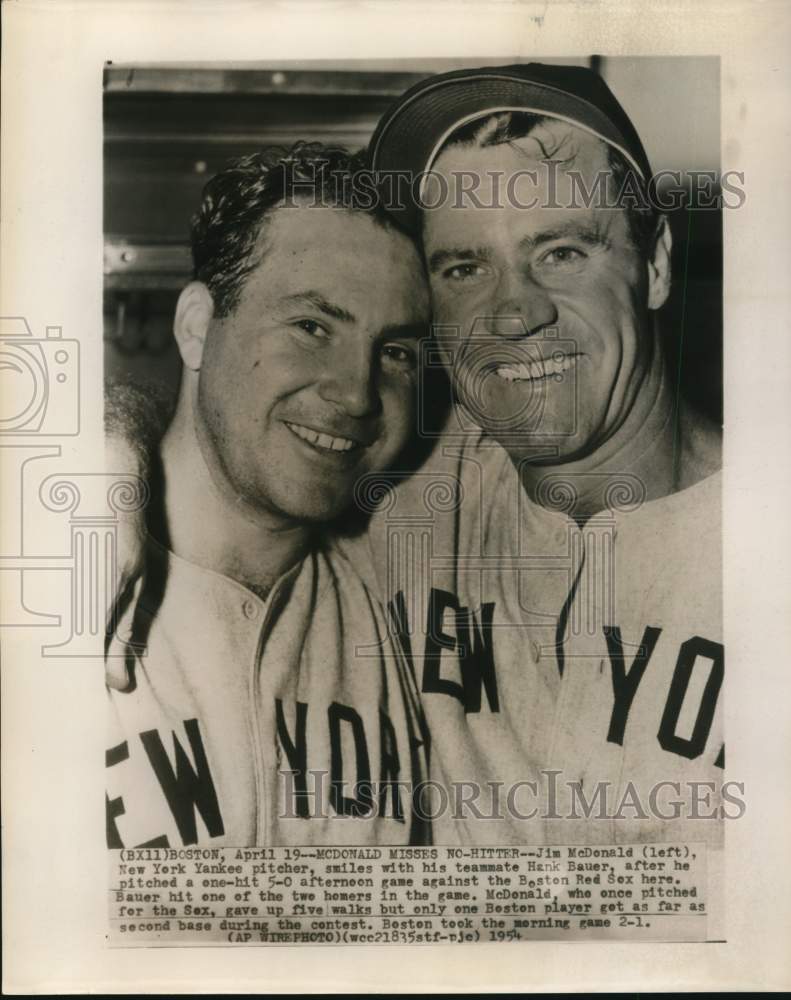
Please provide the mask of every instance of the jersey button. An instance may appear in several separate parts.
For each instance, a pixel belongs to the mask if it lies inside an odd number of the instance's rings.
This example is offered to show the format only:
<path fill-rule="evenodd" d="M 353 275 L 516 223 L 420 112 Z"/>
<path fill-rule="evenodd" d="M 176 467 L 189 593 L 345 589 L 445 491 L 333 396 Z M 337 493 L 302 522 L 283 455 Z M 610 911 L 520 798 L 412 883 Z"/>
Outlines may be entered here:
<path fill-rule="evenodd" d="M 540 647 L 535 640 L 531 640 L 530 645 L 531 655 L 534 662 L 537 663 L 540 661 L 541 653 Z"/>
<path fill-rule="evenodd" d="M 257 608 L 253 601 L 247 599 L 242 602 L 242 610 L 245 617 L 250 620 L 254 620 L 257 616 Z"/>

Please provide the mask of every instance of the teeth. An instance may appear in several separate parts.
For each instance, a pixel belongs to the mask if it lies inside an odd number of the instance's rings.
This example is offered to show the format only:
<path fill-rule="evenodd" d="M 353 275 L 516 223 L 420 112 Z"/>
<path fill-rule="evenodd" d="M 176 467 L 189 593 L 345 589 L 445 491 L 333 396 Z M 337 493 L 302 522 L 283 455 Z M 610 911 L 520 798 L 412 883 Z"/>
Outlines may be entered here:
<path fill-rule="evenodd" d="M 561 374 L 568 370 L 576 364 L 578 355 L 569 355 L 557 354 L 550 358 L 513 365 L 502 366 L 494 370 L 497 376 L 509 382 L 541 379 L 551 375 Z"/>
<path fill-rule="evenodd" d="M 335 437 L 317 432 L 301 425 L 286 422 L 288 427 L 299 437 L 315 446 L 328 450 L 343 452 L 348 451 L 355 447 L 358 442 L 342 437 Z"/>

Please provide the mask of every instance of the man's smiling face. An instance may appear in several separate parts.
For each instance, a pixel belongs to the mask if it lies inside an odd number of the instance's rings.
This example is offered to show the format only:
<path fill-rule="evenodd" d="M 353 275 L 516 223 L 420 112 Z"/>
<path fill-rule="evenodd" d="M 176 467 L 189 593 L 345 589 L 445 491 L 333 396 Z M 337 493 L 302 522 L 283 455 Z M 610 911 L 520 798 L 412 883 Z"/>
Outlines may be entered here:
<path fill-rule="evenodd" d="M 238 304 L 229 316 L 212 320 L 201 362 L 196 419 L 203 454 L 218 486 L 254 507 L 306 521 L 331 519 L 349 504 L 358 476 L 387 468 L 404 446 L 411 431 L 417 373 L 417 341 L 428 327 L 428 295 L 418 254 L 411 240 L 362 213 L 299 204 L 274 210 L 263 225 L 261 262 L 245 281 Z"/>
<path fill-rule="evenodd" d="M 575 207 L 569 170 L 578 171 L 588 191 L 602 171 L 612 175 L 605 144 L 586 132 L 561 122 L 545 122 L 523 140 L 491 146 L 450 145 L 431 168 L 445 177 L 450 194 L 439 209 L 424 211 L 424 250 L 429 272 L 435 323 L 458 332 L 453 343 L 452 377 L 460 400 L 482 426 L 502 442 L 514 458 L 534 456 L 538 450 L 566 460 L 592 453 L 624 424 L 650 367 L 653 347 L 648 310 L 660 306 L 665 295 L 651 266 L 633 244 L 626 212 L 621 208 Z M 454 196 L 460 186 L 470 187 L 469 173 L 480 179 L 476 194 L 484 209 Z M 547 165 L 547 148 L 558 164 Z"/>

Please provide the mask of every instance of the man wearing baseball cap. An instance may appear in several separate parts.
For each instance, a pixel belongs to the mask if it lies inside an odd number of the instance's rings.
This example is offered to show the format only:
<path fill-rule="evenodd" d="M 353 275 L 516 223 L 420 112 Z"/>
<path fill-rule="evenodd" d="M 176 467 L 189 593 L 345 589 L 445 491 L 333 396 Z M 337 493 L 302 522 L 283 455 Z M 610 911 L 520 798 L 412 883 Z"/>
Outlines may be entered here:
<path fill-rule="evenodd" d="M 430 77 L 403 95 L 385 115 L 372 138 L 368 157 L 386 210 L 422 247 L 431 288 L 435 335 L 423 354 L 427 370 L 441 361 L 449 375 L 455 403 L 427 462 L 416 472 L 397 476 L 394 496 L 373 515 L 365 544 L 349 544 L 348 557 L 367 564 L 371 552 L 393 627 L 417 680 L 431 733 L 431 768 L 440 794 L 431 809 L 435 843 L 610 843 L 629 840 L 694 839 L 719 843 L 718 793 L 707 804 L 692 800 L 694 782 L 720 786 L 724 759 L 718 697 L 722 679 L 719 432 L 679 398 L 657 317 L 670 288 L 671 243 L 667 221 L 651 208 L 649 160 L 626 113 L 598 74 L 580 67 L 528 64 L 466 70 Z"/>
<path fill-rule="evenodd" d="M 422 244 L 430 283 L 436 339 L 458 403 L 423 475 L 455 476 L 455 497 L 442 512 L 425 510 L 425 478 L 404 482 L 396 514 L 415 507 L 431 520 L 431 540 L 411 566 L 405 534 L 387 513 L 375 519 L 371 535 L 394 547 L 401 532 L 403 574 L 387 580 L 395 615 L 415 661 L 432 736 L 434 773 L 450 789 L 468 788 L 435 819 L 435 840 L 597 842 L 685 838 L 719 843 L 718 807 L 725 753 L 717 708 L 723 670 L 721 607 L 719 430 L 680 398 L 657 315 L 671 288 L 671 241 L 668 221 L 651 207 L 649 162 L 633 124 L 600 76 L 585 67 L 530 64 L 464 70 L 431 77 L 404 94 L 380 121 L 369 147 L 369 163 L 391 215 Z M 693 801 L 695 781 L 712 785 L 705 809 Z"/>

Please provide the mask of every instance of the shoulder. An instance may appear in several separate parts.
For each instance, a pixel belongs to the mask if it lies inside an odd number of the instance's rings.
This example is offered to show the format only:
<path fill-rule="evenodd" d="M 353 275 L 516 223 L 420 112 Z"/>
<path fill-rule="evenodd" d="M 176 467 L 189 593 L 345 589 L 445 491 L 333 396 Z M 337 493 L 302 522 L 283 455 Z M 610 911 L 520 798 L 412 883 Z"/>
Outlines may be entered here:
<path fill-rule="evenodd" d="M 718 538 L 721 531 L 723 478 L 722 471 L 718 470 L 690 486 L 663 497 L 647 502 L 632 510 L 617 512 L 616 518 L 619 540 L 635 539 L 647 546 L 653 538 L 659 547 L 666 548 L 695 543 L 696 548 L 706 537 Z"/>
<path fill-rule="evenodd" d="M 371 592 L 381 599 L 381 582 L 378 575 L 371 538 L 367 531 L 356 534 L 337 533 L 329 538 L 317 554 L 316 558 L 321 571 L 328 573 L 339 581 L 343 580 L 348 584 L 361 587 Z"/>
<path fill-rule="evenodd" d="M 639 610 L 643 618 L 657 625 L 678 630 L 691 629 L 715 639 L 721 634 L 722 562 L 722 472 L 717 472 L 684 490 L 645 504 L 636 511 L 618 515 L 616 519 L 614 558 L 617 564 L 617 588 L 620 606 Z"/>

